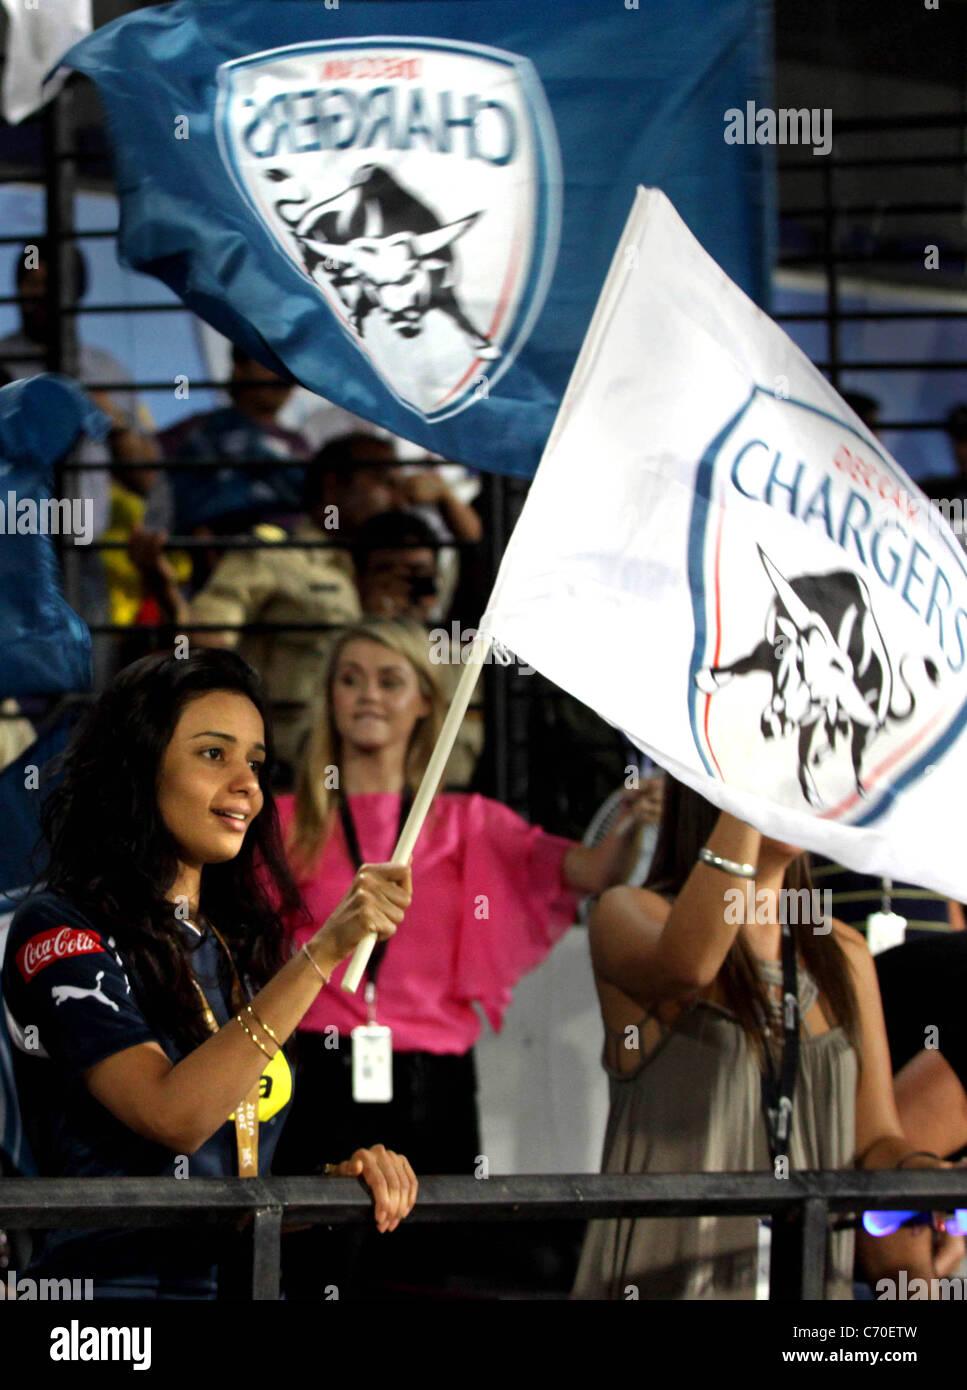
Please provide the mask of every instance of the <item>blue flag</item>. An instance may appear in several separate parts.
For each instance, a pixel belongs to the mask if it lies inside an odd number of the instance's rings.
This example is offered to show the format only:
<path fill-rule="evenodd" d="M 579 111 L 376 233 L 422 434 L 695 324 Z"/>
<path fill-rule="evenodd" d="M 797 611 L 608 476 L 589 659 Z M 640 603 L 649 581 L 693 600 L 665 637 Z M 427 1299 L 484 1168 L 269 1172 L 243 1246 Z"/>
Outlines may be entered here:
<path fill-rule="evenodd" d="M 83 536 L 91 524 L 83 499 L 53 499 L 53 464 L 65 454 L 81 433 L 103 438 L 111 424 L 74 381 L 51 375 L 41 375 L 0 387 L 0 648 L 3 652 L 0 697 L 84 690 L 91 685 L 91 638 L 86 626 L 67 604 L 61 592 L 58 564 L 51 536 L 62 533 Z"/>
<path fill-rule="evenodd" d="M 122 203 L 120 253 L 126 263 L 160 277 L 198 314 L 262 362 L 360 415 L 451 459 L 529 477 L 538 461 L 639 183 L 661 187 L 725 271 L 757 299 L 766 292 L 770 184 L 762 145 L 725 143 L 726 112 L 766 96 L 768 0 L 647 0 L 602 4 L 579 0 L 415 0 L 204 0 L 131 12 L 77 44 L 63 61 L 96 80 L 109 113 Z"/>

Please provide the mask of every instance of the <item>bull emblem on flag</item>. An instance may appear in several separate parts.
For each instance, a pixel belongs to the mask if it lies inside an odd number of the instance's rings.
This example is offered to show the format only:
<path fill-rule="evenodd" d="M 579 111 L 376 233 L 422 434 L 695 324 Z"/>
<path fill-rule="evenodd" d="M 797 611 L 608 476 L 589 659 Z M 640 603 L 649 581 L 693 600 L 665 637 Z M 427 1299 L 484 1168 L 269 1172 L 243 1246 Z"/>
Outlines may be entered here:
<path fill-rule="evenodd" d="M 413 36 L 310 41 L 249 54 L 219 65 L 215 123 L 219 151 L 246 209 L 256 217 L 252 245 L 262 251 L 266 238 L 288 266 L 274 266 L 305 341 L 324 341 L 330 314 L 384 390 L 431 424 L 487 401 L 491 387 L 510 369 L 532 331 L 551 283 L 559 244 L 562 178 L 556 132 L 539 79 L 529 61 L 512 52 L 455 40 Z"/>
<path fill-rule="evenodd" d="M 455 295 L 456 271 L 453 244 L 479 220 L 480 209 L 446 225 L 385 168 L 367 164 L 356 171 L 349 188 L 331 198 L 313 202 L 309 192 L 280 167 L 266 170 L 266 179 L 282 184 L 296 184 L 273 204 L 296 238 L 308 275 L 321 286 L 326 278 L 350 311 L 351 325 L 362 339 L 368 315 L 376 309 L 404 340 L 421 335 L 428 314 L 435 310 L 444 313 L 460 328 L 480 359 L 494 360 L 501 352 L 470 320 Z"/>
<path fill-rule="evenodd" d="M 904 707 L 893 703 L 897 692 L 893 668 L 863 580 L 850 569 L 786 579 L 759 546 L 759 555 L 774 591 L 766 617 L 764 638 L 751 652 L 727 665 L 704 667 L 695 674 L 696 686 L 711 696 L 734 678 L 758 671 L 771 676 L 772 692 L 759 720 L 762 734 L 767 741 L 797 732 L 799 786 L 807 802 L 818 809 L 823 803 L 812 769 L 835 752 L 839 737 L 848 739 L 855 787 L 860 796 L 866 796 L 862 773 L 863 760 L 872 739 L 891 722 L 905 722 L 913 716 L 918 700 L 903 670 L 910 657 L 903 657 L 897 670 L 906 694 Z M 934 685 L 939 681 L 938 667 L 926 657 L 921 664 L 927 679 Z"/>

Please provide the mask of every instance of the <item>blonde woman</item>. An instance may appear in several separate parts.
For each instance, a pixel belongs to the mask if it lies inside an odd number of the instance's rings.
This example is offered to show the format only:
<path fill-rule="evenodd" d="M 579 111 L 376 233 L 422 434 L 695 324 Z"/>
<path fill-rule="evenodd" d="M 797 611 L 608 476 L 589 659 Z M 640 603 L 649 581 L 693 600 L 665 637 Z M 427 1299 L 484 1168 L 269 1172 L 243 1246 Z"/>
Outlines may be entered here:
<path fill-rule="evenodd" d="M 506 807 L 481 795 L 444 793 L 437 795 L 413 854 L 413 906 L 386 954 L 374 952 L 365 985 L 353 995 L 339 989 L 343 969 L 300 1025 L 301 1078 L 275 1171 L 312 1173 L 327 1156 L 318 1152 L 321 1129 L 335 1153 L 346 1135 L 378 1134 L 424 1173 L 472 1173 L 480 1151 L 473 1047 L 482 1029 L 477 1005 L 498 1031 L 516 982 L 541 962 L 575 918 L 576 894 L 598 892 L 620 880 L 634 853 L 634 827 L 647 810 L 638 797 L 630 801 L 627 818 L 601 845 L 590 849 L 531 826 Z M 387 862 L 446 713 L 441 668 L 430 663 L 427 631 L 408 620 L 370 620 L 346 631 L 335 645 L 295 795 L 278 799 L 290 865 L 314 920 L 323 921 L 353 878 L 355 862 Z M 391 1029 L 391 1100 L 353 1099 L 353 1031 L 370 1023 Z M 309 928 L 295 921 L 292 945 L 299 947 Z M 411 1233 L 411 1244 L 430 1237 L 425 1228 Z M 332 1281 L 315 1260 L 320 1283 Z M 356 1037 L 357 1064 L 363 1041 Z"/>

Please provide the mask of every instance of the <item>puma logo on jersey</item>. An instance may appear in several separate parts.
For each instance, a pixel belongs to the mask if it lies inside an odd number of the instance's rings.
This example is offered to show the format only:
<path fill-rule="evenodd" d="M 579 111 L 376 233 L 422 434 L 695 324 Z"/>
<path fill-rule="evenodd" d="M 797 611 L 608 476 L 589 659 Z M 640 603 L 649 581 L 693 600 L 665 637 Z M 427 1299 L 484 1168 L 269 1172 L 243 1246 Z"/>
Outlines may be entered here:
<path fill-rule="evenodd" d="M 57 1006 L 66 1001 L 80 999 L 87 997 L 95 998 L 115 1011 L 119 1011 L 117 1004 L 103 993 L 100 988 L 100 983 L 104 975 L 104 971 L 99 971 L 95 978 L 95 986 L 92 990 L 70 985 L 60 985 L 52 988 L 52 996 Z"/>

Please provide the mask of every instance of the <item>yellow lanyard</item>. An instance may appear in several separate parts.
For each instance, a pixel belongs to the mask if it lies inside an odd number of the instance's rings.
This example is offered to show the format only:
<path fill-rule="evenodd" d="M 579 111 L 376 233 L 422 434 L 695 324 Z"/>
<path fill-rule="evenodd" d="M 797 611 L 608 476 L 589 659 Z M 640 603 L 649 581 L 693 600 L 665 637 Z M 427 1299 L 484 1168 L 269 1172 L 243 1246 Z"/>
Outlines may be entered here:
<path fill-rule="evenodd" d="M 243 1177 L 258 1177 L 258 1154 L 260 1078 L 234 1111 L 238 1165 L 238 1176 Z M 210 1033 L 215 1035 L 219 1030 L 218 1023 L 199 982 L 193 975 L 193 982 L 200 998 L 205 1021 Z M 241 1000 L 246 997 L 233 960 L 224 941 L 213 925 L 209 923 L 211 930 L 228 957 L 234 975 L 237 992 Z"/>

